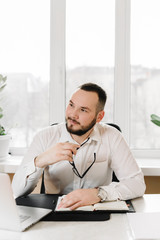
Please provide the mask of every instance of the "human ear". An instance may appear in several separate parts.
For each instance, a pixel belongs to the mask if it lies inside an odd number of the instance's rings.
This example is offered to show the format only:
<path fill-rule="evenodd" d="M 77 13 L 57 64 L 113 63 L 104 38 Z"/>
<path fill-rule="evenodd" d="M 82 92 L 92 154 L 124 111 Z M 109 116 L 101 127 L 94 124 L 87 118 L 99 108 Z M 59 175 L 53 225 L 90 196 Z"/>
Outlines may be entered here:
<path fill-rule="evenodd" d="M 100 111 L 97 115 L 97 119 L 96 122 L 100 122 L 103 118 L 105 114 L 104 110 Z"/>

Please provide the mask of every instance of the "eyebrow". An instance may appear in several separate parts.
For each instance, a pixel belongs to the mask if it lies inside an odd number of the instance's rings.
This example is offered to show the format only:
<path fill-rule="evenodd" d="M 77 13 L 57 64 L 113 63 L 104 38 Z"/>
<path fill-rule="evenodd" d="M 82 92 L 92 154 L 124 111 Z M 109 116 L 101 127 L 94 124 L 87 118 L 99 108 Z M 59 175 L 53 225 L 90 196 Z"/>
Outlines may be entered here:
<path fill-rule="evenodd" d="M 91 111 L 91 109 L 87 107 L 80 106 L 80 108 L 86 110 Z M 75 105 L 73 101 L 72 100 L 68 101 L 73 104 L 74 105 Z"/>

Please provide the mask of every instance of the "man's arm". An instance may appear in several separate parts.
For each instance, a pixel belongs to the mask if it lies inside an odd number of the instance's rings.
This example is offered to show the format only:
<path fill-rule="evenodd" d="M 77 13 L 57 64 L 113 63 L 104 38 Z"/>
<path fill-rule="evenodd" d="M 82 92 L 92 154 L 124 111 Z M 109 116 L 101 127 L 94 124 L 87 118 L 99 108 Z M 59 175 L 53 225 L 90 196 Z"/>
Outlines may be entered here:
<path fill-rule="evenodd" d="M 75 154 L 79 145 L 70 143 L 59 143 L 49 149 L 45 150 L 45 146 L 47 145 L 44 140 L 43 135 L 39 136 L 39 134 L 37 134 L 32 143 L 20 166 L 16 172 L 16 174 L 15 174 L 12 182 L 12 186 L 15 197 L 20 197 L 18 196 L 26 195 L 32 192 L 36 186 L 42 174 L 44 168 L 49 165 L 54 164 L 59 161 L 67 160 L 69 161 L 73 161 L 72 159 L 72 155 Z"/>
<path fill-rule="evenodd" d="M 125 180 L 123 180 L 119 182 L 113 182 L 107 186 L 101 186 L 100 189 L 102 189 L 103 193 L 103 200 L 107 201 L 124 200 L 132 199 L 143 195 L 145 191 L 145 185 L 142 172 L 136 176 L 134 176 Z M 101 199 L 98 195 L 99 191 L 99 189 L 95 188 L 91 189 L 78 189 L 73 191 L 65 196 L 61 203 L 60 202 L 59 208 L 67 208 L 67 207 L 73 210 L 79 207 L 93 204 L 97 203 L 101 201 Z"/>
<path fill-rule="evenodd" d="M 136 176 L 132 176 L 119 182 L 113 182 L 107 186 L 100 186 L 98 190 L 98 188 L 88 189 L 78 189 L 73 191 L 65 196 L 61 203 L 60 202 L 59 208 L 64 208 L 68 207 L 72 210 L 73 210 L 79 207 L 93 204 L 97 203 L 101 201 L 101 199 L 98 195 L 99 191 L 99 189 L 102 189 L 103 193 L 103 200 L 107 201 L 122 200 L 126 200 L 131 199 L 142 196 L 144 194 L 145 190 L 145 185 L 143 175 L 140 171 Z"/>

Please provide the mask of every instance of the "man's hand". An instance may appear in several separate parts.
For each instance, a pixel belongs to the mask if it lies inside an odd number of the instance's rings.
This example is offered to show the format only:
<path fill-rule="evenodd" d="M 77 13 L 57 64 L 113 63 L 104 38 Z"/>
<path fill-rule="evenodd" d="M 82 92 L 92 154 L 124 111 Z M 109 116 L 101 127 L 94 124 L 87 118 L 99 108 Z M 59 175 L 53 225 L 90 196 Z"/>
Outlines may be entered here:
<path fill-rule="evenodd" d="M 77 148 L 81 147 L 77 144 L 75 144 L 67 142 L 65 143 L 58 143 L 54 146 L 49 149 L 45 152 L 41 154 L 35 158 L 35 166 L 42 168 L 46 167 L 48 165 L 54 164 L 54 163 L 65 160 L 69 161 L 73 161 L 73 155 L 76 155 L 77 149 Z"/>
<path fill-rule="evenodd" d="M 100 198 L 98 196 L 98 189 L 78 189 L 76 190 L 75 190 L 65 196 L 59 205 L 58 208 L 70 208 L 72 210 L 76 209 L 76 208 L 88 205 L 94 204 L 100 202 Z"/>

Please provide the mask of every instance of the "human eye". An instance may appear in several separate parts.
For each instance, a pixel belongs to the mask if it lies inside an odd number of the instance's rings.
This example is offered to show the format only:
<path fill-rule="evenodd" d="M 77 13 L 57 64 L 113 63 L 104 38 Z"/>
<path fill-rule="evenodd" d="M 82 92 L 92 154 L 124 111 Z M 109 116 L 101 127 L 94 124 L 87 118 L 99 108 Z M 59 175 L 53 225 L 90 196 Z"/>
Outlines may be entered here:
<path fill-rule="evenodd" d="M 81 112 L 87 112 L 87 110 L 83 108 L 81 108 Z"/>
<path fill-rule="evenodd" d="M 71 101 L 69 104 L 70 107 L 73 107 L 73 103 Z"/>

